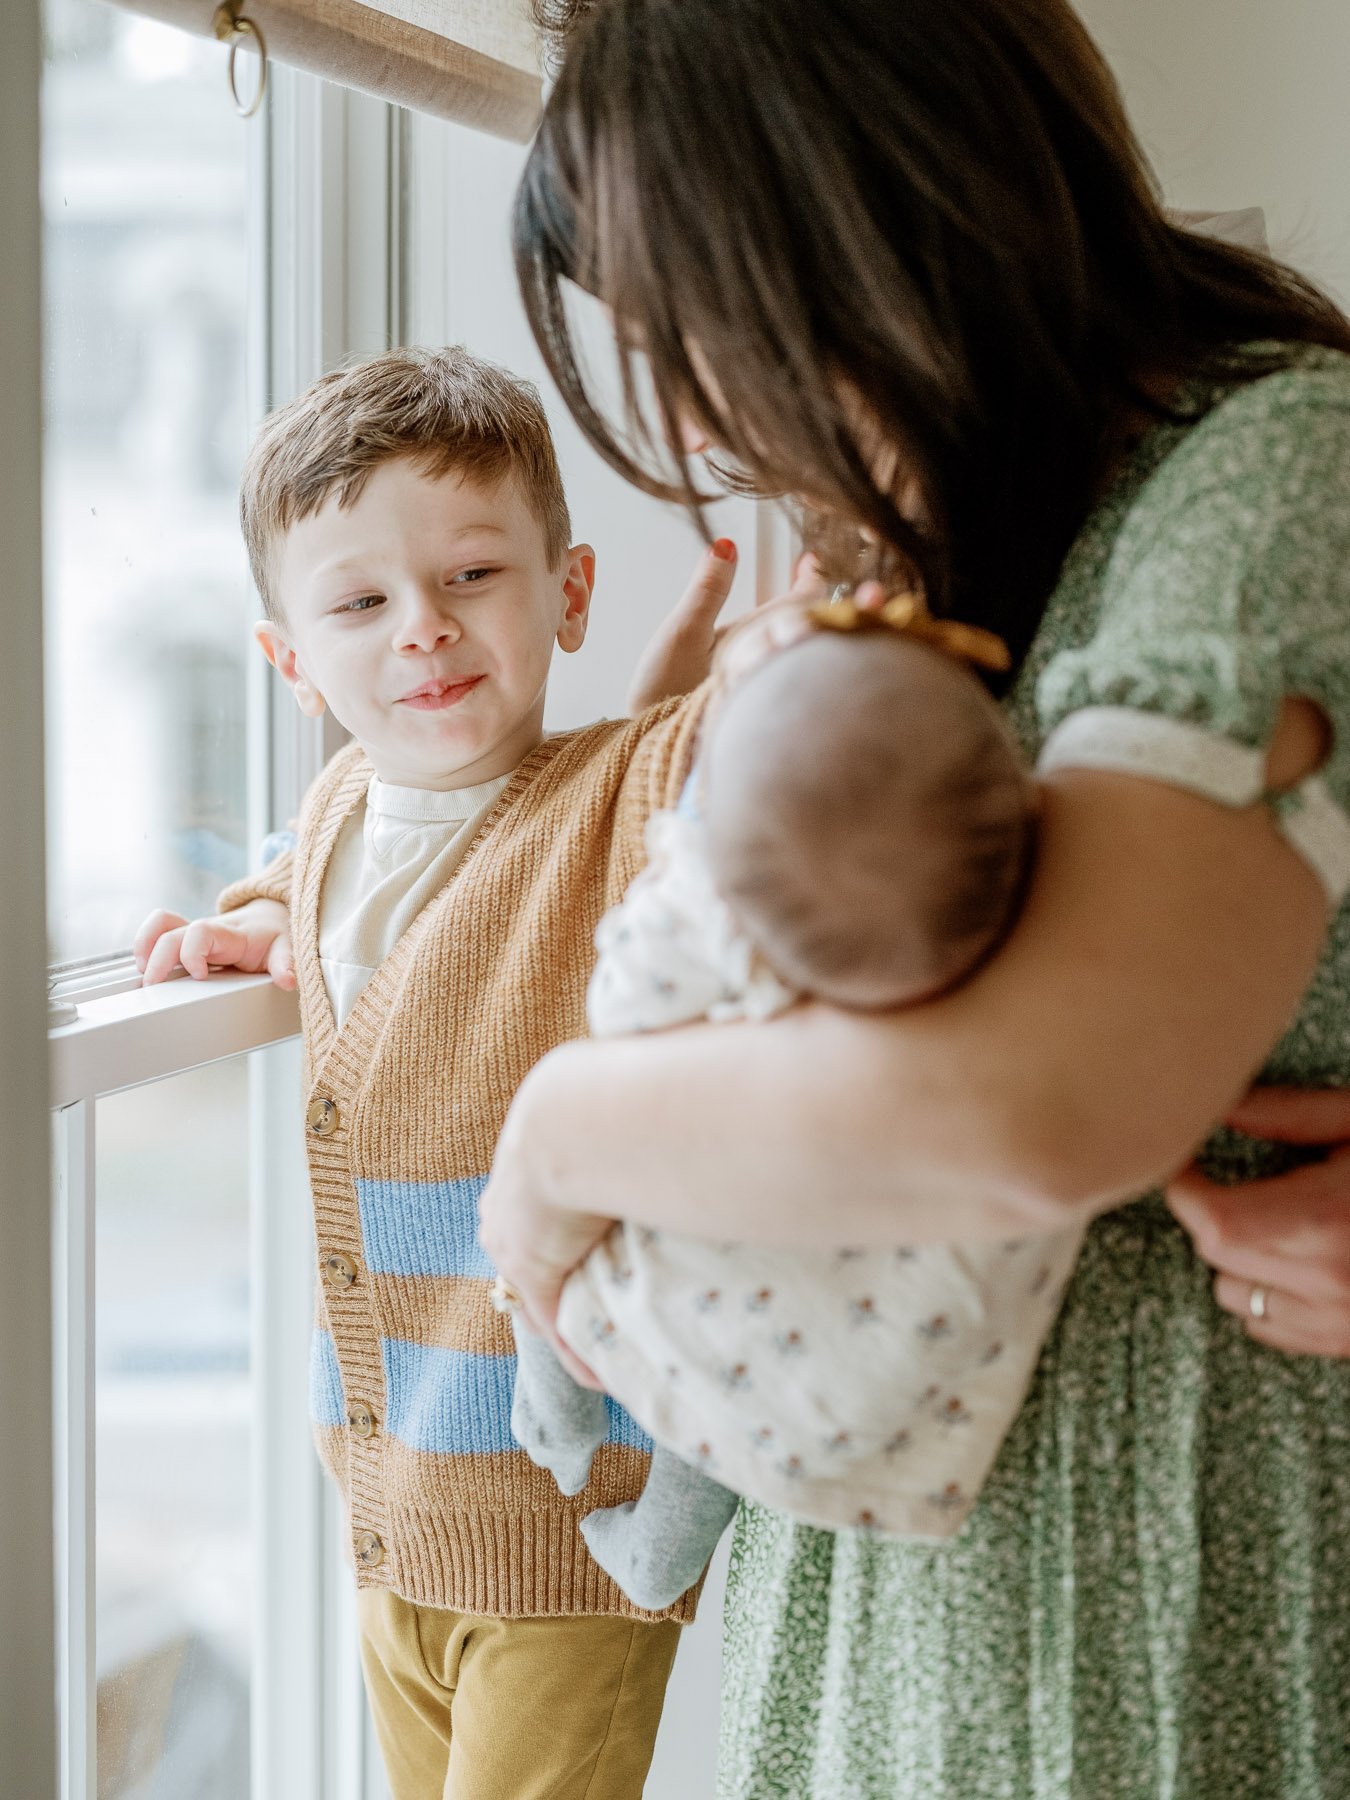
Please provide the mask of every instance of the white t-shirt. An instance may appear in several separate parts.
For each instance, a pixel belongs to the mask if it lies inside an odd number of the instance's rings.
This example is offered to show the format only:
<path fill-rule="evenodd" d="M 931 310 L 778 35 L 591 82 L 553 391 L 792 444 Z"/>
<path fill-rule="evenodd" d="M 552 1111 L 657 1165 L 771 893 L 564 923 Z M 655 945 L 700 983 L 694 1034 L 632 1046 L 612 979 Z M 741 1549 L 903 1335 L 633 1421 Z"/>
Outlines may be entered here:
<path fill-rule="evenodd" d="M 448 791 L 392 786 L 373 776 L 364 800 L 343 825 L 325 875 L 319 907 L 319 944 L 321 969 L 337 1023 L 341 1027 L 362 990 L 427 903 L 439 892 L 464 856 L 486 814 L 510 780 L 510 773 L 474 787 Z"/>

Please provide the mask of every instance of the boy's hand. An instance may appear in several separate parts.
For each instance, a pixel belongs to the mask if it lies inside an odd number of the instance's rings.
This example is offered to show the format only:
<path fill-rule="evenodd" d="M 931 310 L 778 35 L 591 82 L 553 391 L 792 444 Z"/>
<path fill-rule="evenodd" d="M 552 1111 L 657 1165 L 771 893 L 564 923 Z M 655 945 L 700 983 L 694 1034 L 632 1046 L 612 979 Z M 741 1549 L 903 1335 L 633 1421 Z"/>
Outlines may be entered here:
<path fill-rule="evenodd" d="M 155 911 L 144 921 L 135 938 L 134 953 L 145 986 L 165 981 L 180 967 L 193 979 L 204 979 L 212 970 L 229 968 L 245 973 L 268 973 L 277 987 L 293 991 L 295 984 L 288 909 L 276 900 L 256 899 L 226 915 L 191 921 L 168 911 Z"/>
<path fill-rule="evenodd" d="M 736 569 L 736 547 L 729 539 L 719 539 L 701 558 L 689 587 L 643 654 L 629 694 L 629 712 L 633 715 L 666 698 L 691 692 L 710 676 L 718 649 L 729 632 L 743 633 L 748 619 L 768 616 L 768 636 L 774 636 L 777 628 L 772 622 L 780 609 L 790 614 L 826 597 L 827 589 L 815 557 L 808 553 L 799 558 L 788 593 L 771 600 L 757 602 L 756 611 L 722 627 L 717 622 L 728 597 Z"/>
<path fill-rule="evenodd" d="M 628 711 L 634 716 L 662 700 L 694 691 L 708 675 L 718 638 L 717 621 L 729 596 L 737 567 L 737 546 L 728 538 L 719 538 L 701 556 L 689 585 L 642 655 L 629 690 Z"/>

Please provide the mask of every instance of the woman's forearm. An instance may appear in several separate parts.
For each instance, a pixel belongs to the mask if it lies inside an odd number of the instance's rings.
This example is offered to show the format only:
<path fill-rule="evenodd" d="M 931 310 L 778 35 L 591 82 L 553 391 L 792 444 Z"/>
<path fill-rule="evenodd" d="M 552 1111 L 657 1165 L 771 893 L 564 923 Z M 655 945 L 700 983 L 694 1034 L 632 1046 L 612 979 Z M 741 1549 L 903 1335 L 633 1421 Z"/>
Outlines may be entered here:
<path fill-rule="evenodd" d="M 814 1244 L 913 1242 L 1028 1233 L 1092 1214 L 1158 1183 L 1175 1170 L 1248 1083 L 1285 1027 L 1315 964 L 1327 914 L 1317 882 L 1257 808 L 1242 814 L 1134 778 L 1074 772 L 1050 785 L 1036 882 L 1013 938 L 981 974 L 954 995 L 891 1015 L 842 1014 L 811 1005 L 764 1025 L 709 1026 L 569 1047 L 546 1060 L 521 1090 L 514 1132 L 543 1201 L 568 1210 L 622 1217 L 702 1236 Z"/>
<path fill-rule="evenodd" d="M 715 1239 L 832 1244 L 948 1239 L 959 1211 L 965 1236 L 1012 1236 L 1064 1222 L 1029 1168 L 1019 1171 L 1016 1134 L 1004 1135 L 1008 1108 L 944 1103 L 921 1067 L 903 1100 L 884 1078 L 896 1063 L 882 1021 L 806 1006 L 770 1024 L 701 1026 L 646 1036 L 590 1042 L 558 1050 L 536 1069 L 517 1098 L 519 1138 L 527 1147 L 531 1185 L 546 1202 L 569 1211 L 602 1214 Z M 919 1142 L 899 1122 L 912 1110 L 926 1112 L 928 1124 Z M 977 1110 L 981 1117 L 977 1139 L 970 1121 Z"/>

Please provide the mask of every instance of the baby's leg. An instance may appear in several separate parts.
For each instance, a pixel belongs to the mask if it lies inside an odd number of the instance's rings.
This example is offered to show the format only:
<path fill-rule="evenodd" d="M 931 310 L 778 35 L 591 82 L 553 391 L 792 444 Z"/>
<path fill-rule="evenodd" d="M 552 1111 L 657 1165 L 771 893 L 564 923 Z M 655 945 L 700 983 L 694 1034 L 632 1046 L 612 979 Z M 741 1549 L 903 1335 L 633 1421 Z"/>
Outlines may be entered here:
<path fill-rule="evenodd" d="M 608 1434 L 608 1416 L 604 1396 L 575 1382 L 544 1339 L 517 1325 L 515 1331 L 518 1366 L 511 1416 L 511 1432 L 536 1464 L 552 1472 L 563 1495 L 579 1494 L 588 1481 L 593 1454 Z"/>
<path fill-rule="evenodd" d="M 672 1604 L 698 1579 L 737 1507 L 739 1497 L 669 1451 L 658 1447 L 653 1454 L 646 1484 L 638 1500 L 592 1512 L 582 1519 L 580 1529 L 594 1559 L 637 1605 L 656 1611 Z"/>

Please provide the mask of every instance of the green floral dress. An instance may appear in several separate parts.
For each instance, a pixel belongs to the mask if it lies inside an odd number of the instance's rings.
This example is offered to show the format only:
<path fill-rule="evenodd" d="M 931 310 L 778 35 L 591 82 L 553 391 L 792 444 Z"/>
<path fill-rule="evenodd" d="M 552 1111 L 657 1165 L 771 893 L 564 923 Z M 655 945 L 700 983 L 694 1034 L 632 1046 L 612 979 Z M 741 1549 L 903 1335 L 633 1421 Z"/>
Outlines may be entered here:
<path fill-rule="evenodd" d="M 752 1505 L 740 1511 L 727 1601 L 720 1795 L 754 1800 L 1346 1800 L 1350 1795 L 1350 1363 L 1286 1356 L 1257 1346 L 1212 1301 L 1210 1275 L 1156 1195 L 1095 1224 L 1028 1400 L 967 1526 L 943 1548 L 816 1530 Z M 1300 349 L 1288 369 L 1235 388 L 1191 384 L 1184 421 L 1153 427 L 1074 545 L 1009 709 L 1029 754 L 1075 715 L 1142 721 L 1140 772 L 1166 776 L 1166 756 L 1208 744 L 1241 789 L 1289 691 L 1316 697 L 1338 733 L 1317 793 L 1280 803 L 1288 833 L 1343 859 L 1350 792 L 1350 357 Z M 1350 907 L 1340 908 L 1294 1026 L 1270 1059 L 1265 1079 L 1312 1086 L 1350 1083 Z M 1290 1153 L 1220 1133 L 1206 1151 L 1213 1172 L 1237 1180 L 1289 1166 Z"/>

